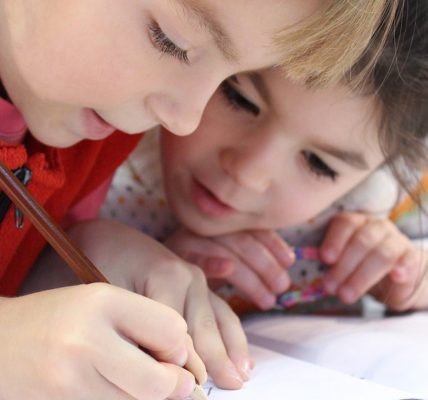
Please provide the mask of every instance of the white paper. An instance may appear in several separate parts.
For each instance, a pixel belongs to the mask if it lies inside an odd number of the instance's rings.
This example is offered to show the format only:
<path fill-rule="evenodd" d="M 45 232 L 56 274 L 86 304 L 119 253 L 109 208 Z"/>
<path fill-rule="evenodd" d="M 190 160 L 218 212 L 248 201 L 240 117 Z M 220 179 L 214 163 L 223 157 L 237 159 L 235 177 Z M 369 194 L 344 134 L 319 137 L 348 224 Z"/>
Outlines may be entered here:
<path fill-rule="evenodd" d="M 223 391 L 210 384 L 204 386 L 210 400 L 268 400 L 273 399 L 308 400 L 395 400 L 408 399 L 412 397 L 409 393 L 404 392 L 352 377 L 342 373 L 288 357 L 256 346 L 251 346 L 251 353 L 258 364 L 253 372 L 251 380 L 245 384 L 244 388 L 238 391 Z"/>
<path fill-rule="evenodd" d="M 311 363 L 390 387 L 413 393 L 421 398 L 428 398 L 428 313 L 418 313 L 409 316 L 388 318 L 377 320 L 366 320 L 357 318 L 337 317 L 310 317 L 268 316 L 245 322 L 245 326 L 250 343 Z"/>

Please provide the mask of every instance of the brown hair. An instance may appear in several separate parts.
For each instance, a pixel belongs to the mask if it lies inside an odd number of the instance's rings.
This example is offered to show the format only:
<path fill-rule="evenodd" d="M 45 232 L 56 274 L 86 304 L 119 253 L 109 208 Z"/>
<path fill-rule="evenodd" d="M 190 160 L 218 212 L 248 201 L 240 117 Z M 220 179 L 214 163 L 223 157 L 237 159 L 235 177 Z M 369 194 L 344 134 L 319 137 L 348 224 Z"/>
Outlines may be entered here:
<path fill-rule="evenodd" d="M 379 142 L 387 163 L 400 183 L 409 193 L 414 187 L 415 179 L 409 175 L 409 171 L 419 172 L 428 167 L 428 26 L 428 2 L 424 0 L 402 0 L 401 7 L 395 21 L 393 29 L 387 39 L 384 50 L 376 56 L 378 60 L 370 74 L 365 86 L 375 93 L 380 103 L 380 128 Z M 369 59 L 373 59 L 373 54 L 377 52 L 376 46 L 369 46 L 366 55 Z M 352 69 L 357 72 L 365 67 L 358 64 Z M 406 166 L 403 171 L 402 165 Z"/>
<path fill-rule="evenodd" d="M 379 99 L 380 117 L 380 127 L 379 142 L 387 163 L 397 179 L 413 200 L 419 211 L 419 229 L 423 232 L 423 215 L 428 215 L 428 211 L 422 202 L 423 188 L 420 184 L 420 172 L 428 167 L 428 0 L 402 0 L 401 8 L 396 18 L 393 29 L 386 41 L 384 50 L 380 54 L 366 85 Z M 411 298 L 423 284 L 428 268 L 428 263 L 421 270 L 418 283 L 413 292 L 409 293 L 407 300 Z M 369 46 L 366 55 L 371 58 L 371 53 L 375 50 Z M 388 302 L 389 292 L 384 292 L 383 301 Z M 357 71 L 362 67 L 357 64 L 353 69 Z M 399 309 L 403 307 L 393 307 Z"/>
<path fill-rule="evenodd" d="M 370 57 L 364 56 L 364 68 L 360 68 L 358 72 L 353 74 L 353 80 L 357 85 L 364 80 L 366 76 L 372 69 L 382 49 L 391 28 L 401 0 L 332 0 L 326 8 L 304 21 L 279 33 L 275 39 L 278 50 L 282 58 L 281 63 L 288 77 L 292 79 L 306 84 L 320 86 L 338 83 L 357 61 L 361 59 L 367 46 L 371 43 Z M 372 41 L 376 33 L 376 40 Z"/>

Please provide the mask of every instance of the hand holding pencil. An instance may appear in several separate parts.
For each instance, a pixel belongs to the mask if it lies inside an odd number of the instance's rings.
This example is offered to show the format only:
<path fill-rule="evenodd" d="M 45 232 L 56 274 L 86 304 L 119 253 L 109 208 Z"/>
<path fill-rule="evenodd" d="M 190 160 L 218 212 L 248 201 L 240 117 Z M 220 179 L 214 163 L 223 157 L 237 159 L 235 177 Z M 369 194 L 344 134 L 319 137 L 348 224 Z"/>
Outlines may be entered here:
<path fill-rule="evenodd" d="M 195 378 L 192 373 L 181 367 L 187 359 L 192 365 L 192 372 L 199 379 L 205 379 L 205 368 L 189 342 L 184 321 L 179 315 L 168 307 L 123 289 L 106 284 L 96 283 L 40 292 L 16 298 L 4 299 L 0 302 L 0 322 L 2 326 L 0 334 L 0 361 L 2 365 L 0 384 L 2 396 L 7 400 L 32 399 L 92 400 L 97 399 L 114 400 L 183 398 L 191 394 L 195 386 Z M 146 352 L 142 351 L 139 346 L 149 349 L 156 355 L 157 360 Z"/>
<path fill-rule="evenodd" d="M 190 395 L 196 400 L 202 399 L 204 395 L 201 389 L 195 390 L 195 380 L 206 381 L 205 367 L 195 352 L 184 321 L 174 310 L 161 304 L 126 290 L 109 285 L 106 277 L 73 244 L 62 230 L 38 204 L 27 190 L 0 161 L 0 187 L 58 252 L 84 283 L 102 282 L 41 292 L 17 298 L 3 299 L 0 303 L 0 319 L 2 326 L 0 337 L 0 359 L 3 371 L 0 377 L 0 390 L 3 396 L 10 400 L 23 398 L 102 399 L 148 399 L 183 398 Z M 186 364 L 193 374 L 182 368 Z"/>
<path fill-rule="evenodd" d="M 0 379 L 0 388 L 18 377 L 28 377 L 28 386 L 16 385 L 9 388 L 8 399 L 31 397 L 71 399 L 79 398 L 146 399 L 182 398 L 191 393 L 194 400 L 205 398 L 200 388 L 192 392 L 196 381 L 203 382 L 206 378 L 204 365 L 196 353 L 187 332 L 187 327 L 180 315 L 188 315 L 189 329 L 197 340 L 195 344 L 205 359 L 209 359 L 214 381 L 224 388 L 240 388 L 244 380 L 235 369 L 235 365 L 247 365 L 248 351 L 245 336 L 235 316 L 220 300 L 208 294 L 205 280 L 195 267 L 187 265 L 150 238 L 146 247 L 140 240 L 144 235 L 122 225 L 122 232 L 106 222 L 98 221 L 89 225 L 93 230 L 81 225 L 73 231 L 74 239 L 81 238 L 96 265 L 106 267 L 102 273 L 93 266 L 89 269 L 84 263 L 92 263 L 84 256 L 75 257 L 65 243 L 68 237 L 52 228 L 55 224 L 47 218 L 44 227 L 40 211 L 31 209 L 35 202 L 16 199 L 25 193 L 25 188 L 13 187 L 3 177 L 0 183 L 7 194 L 53 245 L 84 282 L 96 282 L 119 278 L 119 284 L 159 301 L 153 301 L 134 293 L 103 283 L 45 291 L 15 299 L 5 300 L 0 306 L 20 316 L 19 320 L 3 321 L 2 341 L 10 351 L 9 358 L 3 365 L 11 365 Z M 157 259 L 146 256 L 156 254 L 156 244 L 166 259 L 164 266 L 172 267 L 177 264 L 182 267 L 178 275 L 182 283 L 187 280 L 188 284 L 180 284 L 172 272 L 180 268 L 159 269 L 160 273 L 144 275 L 146 265 L 158 266 Z M 13 334 L 22 324 L 21 318 L 32 323 L 17 338 Z M 228 325 L 230 321 L 229 336 L 223 339 L 216 325 Z M 43 365 L 43 373 L 50 379 L 41 379 L 34 369 L 34 365 Z M 126 248 L 132 241 L 128 234 L 136 237 L 139 245 Z M 24 353 L 33 361 L 27 363 L 20 362 Z M 0 309 L 0 320 L 10 314 Z M 39 332 L 46 332 L 42 341 L 33 339 L 40 337 Z M 116 263 L 110 271 L 106 266 Z M 211 319 L 213 324 L 207 325 L 207 318 Z M 135 257 L 130 261 L 132 250 Z M 130 274 L 123 273 L 127 267 Z M 181 368 L 186 360 L 186 369 Z M 22 353 L 16 354 L 17 347 Z M 31 389 L 31 395 L 25 392 Z"/>

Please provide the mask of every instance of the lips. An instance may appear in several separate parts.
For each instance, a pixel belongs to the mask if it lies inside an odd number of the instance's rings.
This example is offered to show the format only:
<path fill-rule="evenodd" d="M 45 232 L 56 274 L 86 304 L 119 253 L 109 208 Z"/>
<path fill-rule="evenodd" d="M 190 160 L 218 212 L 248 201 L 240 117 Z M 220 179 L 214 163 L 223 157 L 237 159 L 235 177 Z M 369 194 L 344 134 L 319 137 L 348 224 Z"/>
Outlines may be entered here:
<path fill-rule="evenodd" d="M 223 217 L 228 216 L 237 212 L 236 210 L 223 202 L 219 199 L 207 188 L 198 181 L 193 178 L 191 185 L 191 196 L 193 201 L 199 210 L 205 214 L 211 217 Z"/>
<path fill-rule="evenodd" d="M 83 121 L 84 127 L 86 131 L 86 135 L 85 135 L 88 139 L 95 140 L 100 140 L 105 138 L 114 132 L 116 128 L 109 124 L 97 114 L 94 110 L 90 109 L 83 109 Z"/>

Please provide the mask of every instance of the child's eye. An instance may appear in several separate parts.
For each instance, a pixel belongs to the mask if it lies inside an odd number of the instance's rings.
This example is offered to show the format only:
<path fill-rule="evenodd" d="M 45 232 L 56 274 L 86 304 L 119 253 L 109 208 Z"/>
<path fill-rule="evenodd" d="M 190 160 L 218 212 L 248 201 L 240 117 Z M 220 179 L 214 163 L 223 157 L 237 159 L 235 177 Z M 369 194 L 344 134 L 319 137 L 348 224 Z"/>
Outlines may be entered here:
<path fill-rule="evenodd" d="M 224 81 L 221 86 L 221 90 L 224 97 L 229 105 L 236 110 L 240 111 L 244 111 L 249 113 L 257 117 L 260 113 L 260 109 L 253 103 L 245 97 L 231 85 L 228 81 Z"/>
<path fill-rule="evenodd" d="M 308 151 L 303 151 L 303 155 L 310 170 L 313 173 L 319 178 L 326 177 L 334 181 L 338 178 L 338 173 L 331 168 L 319 157 L 315 153 Z"/>
<path fill-rule="evenodd" d="M 184 50 L 179 47 L 173 42 L 168 37 L 162 30 L 157 22 L 152 21 L 149 26 L 149 32 L 151 40 L 155 48 L 161 52 L 162 54 L 166 54 L 172 56 L 185 64 L 189 64 L 188 52 Z"/>

